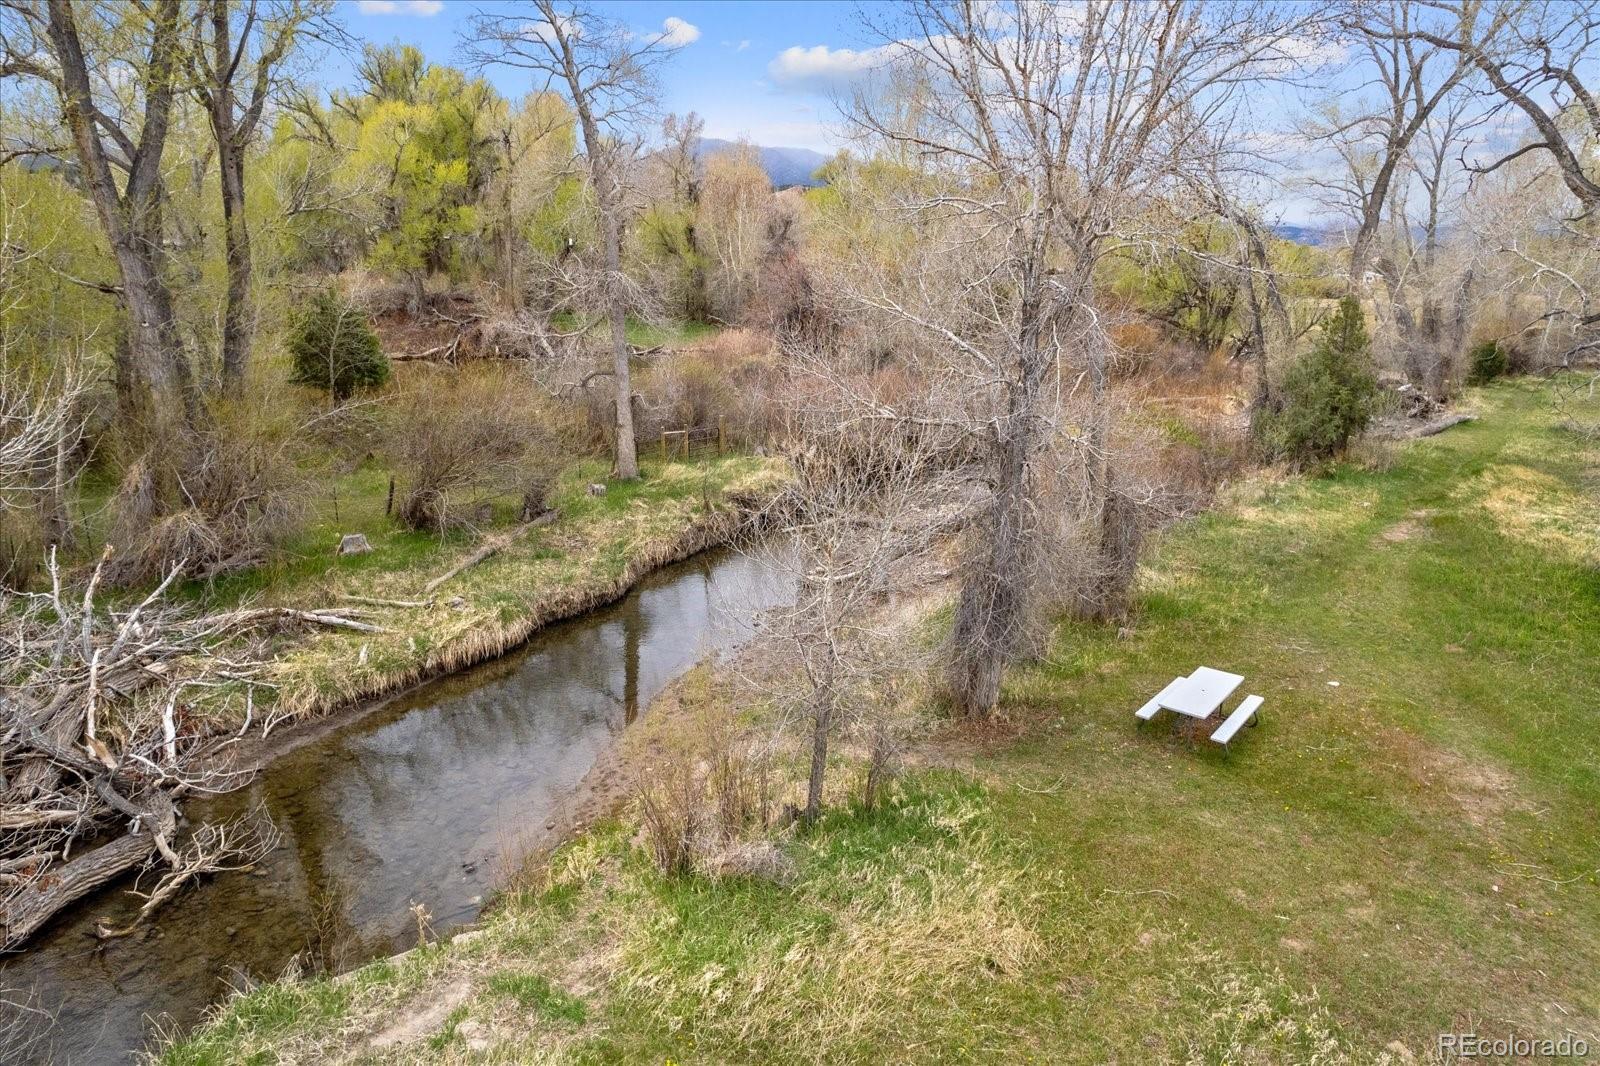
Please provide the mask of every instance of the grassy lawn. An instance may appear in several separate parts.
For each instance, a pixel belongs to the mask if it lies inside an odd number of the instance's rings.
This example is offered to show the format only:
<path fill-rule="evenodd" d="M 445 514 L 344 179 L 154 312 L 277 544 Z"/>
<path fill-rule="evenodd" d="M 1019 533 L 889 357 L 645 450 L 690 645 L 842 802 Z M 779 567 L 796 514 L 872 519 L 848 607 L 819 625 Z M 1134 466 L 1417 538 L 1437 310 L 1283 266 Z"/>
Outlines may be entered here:
<path fill-rule="evenodd" d="M 1170 532 L 1149 563 L 1131 632 L 1063 623 L 1045 661 L 1010 673 L 1003 696 L 1010 727 L 982 734 L 940 726 L 924 761 L 944 764 L 905 776 L 891 803 L 869 815 L 839 803 L 814 833 L 784 843 L 795 872 L 784 884 L 752 878 L 666 880 L 656 874 L 622 822 L 591 831 L 563 850 L 538 886 L 507 898 L 477 935 L 364 969 L 351 979 L 277 984 L 234 1002 L 208 1027 L 167 1051 L 164 1062 L 320 1061 L 350 1052 L 363 1061 L 708 1061 L 1356 1062 L 1429 1060 L 1439 1031 L 1600 1038 L 1600 452 L 1556 426 L 1538 385 L 1517 382 L 1475 393 L 1482 420 L 1400 448 L 1387 470 L 1341 469 L 1323 480 L 1255 480 L 1210 514 Z M 1172 677 L 1202 664 L 1236 670 L 1265 701 L 1262 726 L 1240 735 L 1230 758 L 1159 723 L 1137 732 L 1131 712 Z M 371 1043 L 408 1019 L 413 1037 Z"/>

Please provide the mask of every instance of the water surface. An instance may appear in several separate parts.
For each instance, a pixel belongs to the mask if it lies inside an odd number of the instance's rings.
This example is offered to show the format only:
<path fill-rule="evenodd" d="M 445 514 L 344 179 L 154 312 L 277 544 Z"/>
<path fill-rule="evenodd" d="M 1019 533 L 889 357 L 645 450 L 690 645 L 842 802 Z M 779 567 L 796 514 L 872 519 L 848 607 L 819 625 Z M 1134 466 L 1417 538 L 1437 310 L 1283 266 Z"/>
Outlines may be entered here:
<path fill-rule="evenodd" d="M 475 918 L 507 854 L 545 823 L 623 728 L 671 681 L 707 655 L 732 648 L 747 636 L 750 614 L 789 597 L 788 581 L 755 559 L 715 552 L 653 575 L 616 605 L 544 631 L 517 653 L 428 685 L 279 758 L 247 789 L 186 807 L 191 821 L 223 819 L 259 804 L 271 815 L 283 841 L 254 871 L 217 875 L 171 902 L 144 932 L 102 944 L 90 935 L 98 916 L 126 922 L 139 905 L 124 884 L 107 889 L 64 914 L 25 951 L 0 968 L 0 986 L 33 990 L 41 1006 L 56 1012 L 55 1060 L 75 1063 L 125 1062 L 147 1041 L 153 1021 L 189 1026 L 242 975 L 274 977 L 300 952 L 332 955 L 346 967 L 406 949 L 417 941 L 411 903 L 423 903 L 441 934 Z"/>

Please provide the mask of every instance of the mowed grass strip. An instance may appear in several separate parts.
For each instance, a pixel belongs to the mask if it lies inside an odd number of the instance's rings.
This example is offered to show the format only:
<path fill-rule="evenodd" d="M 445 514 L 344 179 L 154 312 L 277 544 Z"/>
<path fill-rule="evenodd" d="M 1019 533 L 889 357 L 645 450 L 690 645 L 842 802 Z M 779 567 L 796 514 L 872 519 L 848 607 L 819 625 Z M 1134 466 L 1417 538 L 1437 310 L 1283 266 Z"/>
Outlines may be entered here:
<path fill-rule="evenodd" d="M 540 890 L 511 894 L 471 944 L 432 949 L 430 964 L 470 987 L 459 1016 L 480 1021 L 475 1046 L 453 1039 L 375 1051 L 362 1043 L 439 991 L 425 979 L 402 993 L 375 976 L 344 1000 L 305 990 L 306 1016 L 292 1025 L 243 999 L 168 1056 L 169 1061 L 233 1061 L 234 1048 L 296 1062 L 352 1051 L 394 1061 L 501 1061 L 1362 1062 L 1428 1060 L 1440 1031 L 1600 1038 L 1600 573 L 1595 570 L 1597 451 L 1557 425 L 1540 385 L 1516 382 L 1475 393 L 1482 420 L 1400 448 L 1385 470 L 1340 469 L 1325 479 L 1254 480 L 1213 513 L 1170 532 L 1151 559 L 1130 633 L 1063 622 L 1044 661 L 1010 673 L 1004 693 L 1010 728 L 981 734 L 937 722 L 933 756 L 954 765 L 907 775 L 891 804 L 870 815 L 846 805 L 853 767 L 841 765 L 835 807 L 816 832 L 787 842 L 795 880 L 660 878 L 620 824 L 594 829 L 558 855 Z M 1238 736 L 1231 756 L 1162 722 L 1136 731 L 1132 712 L 1169 678 L 1203 664 L 1238 671 L 1265 700 L 1262 725 Z M 505 996 L 506 972 L 535 973 L 585 1006 L 559 1021 Z"/>
<path fill-rule="evenodd" d="M 1009 692 L 1017 713 L 1040 725 L 1030 739 L 979 759 L 1006 823 L 1024 827 L 1040 863 L 1066 871 L 1086 894 L 1150 900 L 1149 921 L 1176 920 L 1241 961 L 1282 972 L 1297 989 L 1315 989 L 1354 1046 L 1378 1050 L 1395 1038 L 1421 1054 L 1444 1029 L 1583 1034 L 1595 1043 L 1600 1007 L 1600 577 L 1593 551 L 1600 529 L 1595 448 L 1556 426 L 1541 386 L 1515 383 L 1481 393 L 1482 420 L 1401 448 L 1391 470 L 1248 487 L 1243 499 L 1174 533 L 1160 553 L 1131 640 L 1088 627 L 1063 626 L 1051 660 L 1013 675 Z M 1201 738 L 1195 751 L 1166 727 L 1134 732 L 1130 712 L 1169 679 L 1203 663 L 1239 672 L 1265 700 L 1262 726 L 1239 735 L 1230 759 Z M 1049 1005 L 1052 1026 L 1139 1027 L 1120 1007 L 1149 975 L 1135 962 L 1110 968 L 1088 996 Z M 1490 494 L 1508 465 L 1534 470 L 1547 499 L 1509 524 Z M 1554 539 L 1525 533 L 1579 514 L 1589 523 Z M 1046 795 L 1003 786 L 1061 778 L 1061 790 Z"/>

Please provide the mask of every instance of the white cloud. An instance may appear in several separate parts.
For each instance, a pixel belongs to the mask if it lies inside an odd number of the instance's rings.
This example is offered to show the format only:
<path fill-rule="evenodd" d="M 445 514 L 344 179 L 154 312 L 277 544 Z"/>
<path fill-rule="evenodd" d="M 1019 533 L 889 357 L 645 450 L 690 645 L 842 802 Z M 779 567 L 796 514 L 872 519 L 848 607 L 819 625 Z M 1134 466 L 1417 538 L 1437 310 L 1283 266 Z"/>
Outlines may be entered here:
<path fill-rule="evenodd" d="M 701 32 L 698 27 L 680 18 L 674 16 L 664 19 L 659 37 L 660 42 L 669 47 L 682 47 L 692 43 L 700 38 Z"/>
<path fill-rule="evenodd" d="M 859 51 L 850 49 L 831 49 L 824 44 L 808 48 L 796 46 L 784 50 L 768 64 L 768 74 L 778 89 L 799 92 L 824 92 L 840 90 L 890 61 L 898 50 L 896 46 L 886 45 Z"/>
<path fill-rule="evenodd" d="M 1263 55 L 1269 61 L 1264 65 L 1268 73 L 1293 73 L 1327 68 L 1347 62 L 1350 51 L 1350 43 L 1324 34 L 1313 36 L 1286 36 L 1269 43 L 1268 49 Z"/>
<path fill-rule="evenodd" d="M 444 8 L 443 0 L 358 0 L 357 6 L 360 13 L 372 15 L 402 14 L 429 17 L 439 14 Z"/>
<path fill-rule="evenodd" d="M 734 50 L 737 52 L 741 52 L 750 48 L 752 42 L 748 39 L 743 39 L 738 42 Z"/>
<path fill-rule="evenodd" d="M 548 21 L 541 19 L 524 23 L 523 32 L 527 37 L 540 39 L 547 44 L 554 44 L 556 39 L 553 25 Z M 565 35 L 570 38 L 580 37 L 582 33 L 582 24 L 574 17 L 566 15 L 557 15 L 558 22 Z"/>

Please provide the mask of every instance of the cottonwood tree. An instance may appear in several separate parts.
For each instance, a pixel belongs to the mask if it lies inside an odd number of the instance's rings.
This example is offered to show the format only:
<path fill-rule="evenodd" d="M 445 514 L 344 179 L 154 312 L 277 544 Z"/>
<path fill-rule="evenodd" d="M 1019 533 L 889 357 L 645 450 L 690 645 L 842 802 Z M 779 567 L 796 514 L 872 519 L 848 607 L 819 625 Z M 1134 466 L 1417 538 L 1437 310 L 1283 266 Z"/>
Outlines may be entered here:
<path fill-rule="evenodd" d="M 479 64 L 507 66 L 528 71 L 535 80 L 534 90 L 563 92 L 575 111 L 582 140 L 584 164 L 599 226 L 604 268 L 599 295 L 609 323 L 615 415 L 614 475 L 627 481 L 638 477 L 626 320 L 631 286 L 623 271 L 621 254 L 628 171 L 648 123 L 656 95 L 654 68 L 676 50 L 669 33 L 639 36 L 622 23 L 605 18 L 589 7 L 546 0 L 535 0 L 514 14 L 480 13 L 473 17 L 467 43 L 468 54 Z"/>
<path fill-rule="evenodd" d="M 881 25 L 883 74 L 855 97 L 847 117 L 867 145 L 918 174 L 882 203 L 917 236 L 890 261 L 858 262 L 847 283 L 856 304 L 921 336 L 921 376 L 962 401 L 952 414 L 966 425 L 981 456 L 987 497 L 965 563 L 954 625 L 949 680 L 955 703 L 969 715 L 987 715 L 997 703 L 1002 667 L 1022 647 L 1037 538 L 1037 465 L 1058 429 L 1053 415 L 1062 369 L 1069 361 L 1085 367 L 1099 414 L 1086 431 L 1093 495 L 1102 509 L 1115 487 L 1106 457 L 1108 367 L 1095 299 L 1095 267 L 1132 220 L 1186 177 L 1210 173 L 1240 91 L 1254 79 L 1288 62 L 1306 14 L 1274 5 L 1188 2 L 984 5 L 930 2 L 911 2 Z"/>
<path fill-rule="evenodd" d="M 753 145 L 741 143 L 714 154 L 705 161 L 694 225 L 700 243 L 712 265 L 710 293 L 713 305 L 722 318 L 731 320 L 749 302 L 766 245 L 765 218 L 772 195 L 771 182 Z"/>
<path fill-rule="evenodd" d="M 53 89 L 79 166 L 80 177 L 114 257 L 120 282 L 108 288 L 126 307 L 127 330 L 115 356 L 119 399 L 135 433 L 150 423 L 186 422 L 197 410 L 197 382 L 178 329 L 172 289 L 165 275 L 166 241 L 163 231 L 163 156 L 172 127 L 174 104 L 181 90 L 184 61 L 184 15 L 177 0 L 156 0 L 146 5 L 75 4 L 68 0 L 5 0 L 0 6 L 0 76 L 29 78 Z M 136 88 L 136 105 L 124 107 L 110 85 L 113 72 L 126 73 Z"/>
<path fill-rule="evenodd" d="M 1465 241 L 1446 241 L 1444 219 L 1454 216 L 1468 178 L 1460 163 L 1485 117 L 1470 95 L 1458 92 L 1445 101 L 1414 141 L 1408 156 L 1413 186 L 1395 196 L 1391 211 L 1389 250 L 1382 269 L 1391 315 L 1403 352 L 1405 371 L 1410 381 L 1437 399 L 1447 399 L 1454 383 L 1457 357 L 1463 347 L 1470 310 L 1470 299 L 1476 275 L 1470 255 L 1463 254 Z"/>
<path fill-rule="evenodd" d="M 408 278 L 410 311 L 418 315 L 426 309 L 426 280 L 431 273 L 460 267 L 461 244 L 479 231 L 477 201 L 495 166 L 495 144 L 490 125 L 505 105 L 485 79 L 470 78 L 455 68 L 427 62 L 420 51 L 412 46 L 369 47 L 364 51 L 357 88 L 330 96 L 333 125 L 351 130 L 356 144 L 349 161 L 363 186 L 371 189 L 380 226 L 368 253 L 372 264 Z M 316 108 L 299 109 L 314 124 Z"/>
<path fill-rule="evenodd" d="M 572 110 L 560 96 L 552 93 L 529 93 L 517 109 L 506 108 L 493 133 L 498 145 L 495 171 L 486 190 L 486 233 L 500 278 L 500 294 L 505 305 L 514 312 L 522 311 L 530 284 L 539 291 L 537 311 L 547 316 L 556 309 L 554 262 L 558 262 L 577 227 L 582 185 L 572 166 L 576 133 Z"/>
<path fill-rule="evenodd" d="M 1592 147 L 1600 135 L 1600 101 L 1586 82 L 1600 43 L 1600 3 L 1595 0 L 1513 0 L 1503 3 L 1486 3 L 1481 0 L 1429 0 L 1428 6 L 1443 16 L 1441 24 L 1386 27 L 1391 36 L 1453 53 L 1480 73 L 1498 100 L 1493 113 L 1517 112 L 1528 122 L 1529 134 L 1518 147 L 1475 169 L 1485 174 L 1530 153 L 1542 153 L 1554 164 L 1559 178 L 1587 215 L 1600 207 L 1600 173 Z"/>
<path fill-rule="evenodd" d="M 251 286 L 252 258 L 246 210 L 246 164 L 270 96 L 282 85 L 285 64 L 297 42 L 306 34 L 326 30 L 332 9 L 331 0 L 286 0 L 276 3 L 206 0 L 194 15 L 186 57 L 189 67 L 189 88 L 207 115 L 214 140 L 223 215 L 227 281 L 219 366 L 224 387 L 236 387 L 248 368 L 252 343 Z"/>
<path fill-rule="evenodd" d="M 1332 101 L 1303 130 L 1311 141 L 1331 144 L 1343 163 L 1343 170 L 1327 178 L 1312 176 L 1310 184 L 1355 218 L 1348 271 L 1352 286 L 1360 288 L 1374 259 L 1381 228 L 1394 195 L 1409 178 L 1412 144 L 1427 127 L 1435 112 L 1471 70 L 1456 53 L 1412 36 L 1411 32 L 1435 14 L 1425 0 L 1354 0 L 1340 10 L 1337 24 L 1351 40 L 1355 58 L 1368 76 L 1357 91 L 1374 93 L 1375 99 L 1362 98 L 1349 108 Z"/>
<path fill-rule="evenodd" d="M 891 379 L 873 378 L 864 362 L 791 337 L 783 348 L 789 371 L 790 446 L 784 451 L 793 475 L 782 497 L 771 508 L 777 548 L 768 552 L 777 568 L 793 573 L 797 592 L 793 603 L 768 612 L 762 629 L 788 651 L 797 669 L 763 685 L 775 697 L 783 720 L 807 736 L 809 767 L 803 820 L 814 823 L 822 808 L 830 739 L 850 725 L 869 735 L 875 769 L 884 758 L 889 732 L 886 722 L 869 720 L 884 707 L 884 691 L 909 668 L 916 644 L 893 632 L 893 619 L 883 612 L 889 596 L 913 593 L 926 578 L 931 549 L 963 517 L 971 494 L 952 468 L 953 436 L 939 418 L 923 418 L 916 398 L 898 394 Z"/>
<path fill-rule="evenodd" d="M 1541 293 L 1545 303 L 1537 317 L 1544 343 L 1556 339 L 1552 360 L 1564 364 L 1600 349 L 1600 280 L 1594 265 L 1600 254 L 1600 160 L 1593 148 L 1600 139 L 1600 101 L 1587 83 L 1600 40 L 1600 4 L 1592 0 L 1552 3 L 1529 0 L 1487 5 L 1479 0 L 1435 0 L 1434 7 L 1446 17 L 1442 25 L 1409 29 L 1405 36 L 1455 53 L 1482 75 L 1493 103 L 1488 112 L 1492 120 L 1514 115 L 1524 123 L 1512 147 L 1484 163 L 1468 165 L 1475 177 L 1494 176 L 1505 167 L 1522 171 L 1522 189 L 1532 191 L 1546 169 L 1570 198 L 1566 204 L 1551 203 L 1546 196 L 1511 196 L 1503 211 L 1486 219 L 1499 237 L 1487 248 L 1515 262 L 1528 290 Z M 1519 227 L 1508 224 L 1515 218 L 1527 223 Z"/>

